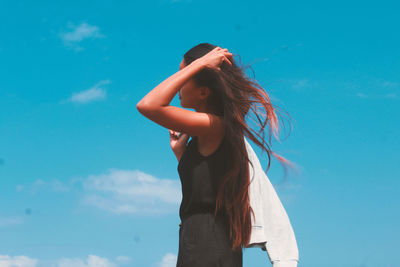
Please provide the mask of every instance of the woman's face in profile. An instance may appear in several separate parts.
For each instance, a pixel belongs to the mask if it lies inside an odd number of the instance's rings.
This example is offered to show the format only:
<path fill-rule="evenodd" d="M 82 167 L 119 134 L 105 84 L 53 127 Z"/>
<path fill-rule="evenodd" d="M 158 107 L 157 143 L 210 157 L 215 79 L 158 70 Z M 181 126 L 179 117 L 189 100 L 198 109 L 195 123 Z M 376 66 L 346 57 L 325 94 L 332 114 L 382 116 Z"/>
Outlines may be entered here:
<path fill-rule="evenodd" d="M 200 99 L 198 97 L 199 91 L 193 80 L 194 79 L 189 79 L 181 88 L 178 92 L 181 106 L 187 108 L 194 108 L 194 106 L 196 106 Z M 184 68 L 186 66 L 183 58 L 182 60 L 179 67 L 180 70 Z"/>

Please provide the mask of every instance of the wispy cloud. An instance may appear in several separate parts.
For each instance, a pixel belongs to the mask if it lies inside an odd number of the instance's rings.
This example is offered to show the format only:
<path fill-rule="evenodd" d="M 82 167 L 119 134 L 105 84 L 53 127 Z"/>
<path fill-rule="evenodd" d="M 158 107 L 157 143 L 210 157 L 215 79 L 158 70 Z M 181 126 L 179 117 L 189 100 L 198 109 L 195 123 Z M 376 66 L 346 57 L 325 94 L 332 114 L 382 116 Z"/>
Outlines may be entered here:
<path fill-rule="evenodd" d="M 111 168 L 107 173 L 95 175 L 90 175 L 86 178 L 74 178 L 66 182 L 62 182 L 56 179 L 49 181 L 37 180 L 28 186 L 20 184 L 16 186 L 16 192 L 27 191 L 35 194 L 39 190 L 47 190 L 59 192 L 64 192 L 71 191 L 73 185 L 76 183 L 80 184 L 83 192 L 82 204 L 91 206 L 116 214 L 162 214 L 175 212 L 181 200 L 181 185 L 179 180 L 163 179 L 158 178 L 138 170 L 123 170 Z"/>
<path fill-rule="evenodd" d="M 373 99 L 386 98 L 393 99 L 398 98 L 398 95 L 395 93 L 377 94 L 367 94 L 360 92 L 359 92 L 355 95 L 360 98 L 365 98 Z"/>
<path fill-rule="evenodd" d="M 24 221 L 22 217 L 0 217 L 0 227 L 2 227 L 14 225 L 23 223 L 23 221 Z M 1 260 L 0 262 L 1 264 Z"/>
<path fill-rule="evenodd" d="M 67 26 L 70 30 L 67 32 L 63 32 L 59 33 L 59 36 L 67 47 L 72 48 L 76 51 L 82 51 L 84 48 L 78 44 L 84 40 L 87 39 L 104 38 L 105 36 L 104 34 L 100 33 L 100 29 L 96 26 L 90 25 L 88 23 L 84 22 L 78 25 L 74 25 L 72 22 L 68 22 Z"/>
<path fill-rule="evenodd" d="M 296 90 L 300 90 L 306 87 L 310 87 L 311 85 L 309 80 L 304 78 L 305 79 L 296 80 L 292 81 L 292 88 Z"/>
<path fill-rule="evenodd" d="M 32 194 L 36 194 L 39 191 L 45 190 L 55 192 L 69 192 L 74 184 L 79 182 L 79 178 L 73 178 L 68 181 L 68 183 L 65 183 L 57 179 L 53 179 L 49 181 L 45 181 L 41 179 L 37 179 L 31 184 L 27 186 L 22 184 L 17 184 L 16 187 L 16 192 L 19 192 L 26 191 Z"/>
<path fill-rule="evenodd" d="M 85 261 L 81 259 L 77 258 L 65 258 L 59 259 L 57 263 L 57 267 L 72 267 L 70 266 L 79 267 L 97 267 L 99 266 L 104 267 L 115 267 L 118 265 L 117 264 L 105 258 L 94 255 L 89 255 Z"/>
<path fill-rule="evenodd" d="M 130 257 L 121 255 L 122 256 L 118 256 L 117 255 L 116 260 L 119 264 L 127 264 L 131 262 L 133 260 Z"/>
<path fill-rule="evenodd" d="M 112 81 L 108 80 L 102 80 L 92 87 L 86 90 L 77 93 L 73 93 L 72 95 L 67 101 L 76 103 L 85 104 L 93 101 L 104 100 L 106 97 L 106 90 L 100 86 L 108 84 Z"/>
<path fill-rule="evenodd" d="M 90 254 L 85 260 L 78 258 L 65 258 L 65 257 L 54 260 L 41 260 L 24 256 L 16 256 L 12 257 L 7 255 L 0 255 L 0 267 L 45 267 L 49 266 L 60 267 L 109 267 L 115 267 L 127 264 L 131 262 L 131 258 L 126 256 L 118 256 L 114 262 L 104 257 L 100 257 L 95 255 Z"/>
<path fill-rule="evenodd" d="M 177 255 L 172 253 L 169 253 L 165 254 L 158 266 L 161 267 L 175 267 L 177 262 Z"/>
<path fill-rule="evenodd" d="M 383 80 L 378 78 L 367 77 L 365 78 L 360 78 L 345 82 L 343 85 L 347 88 L 352 90 L 352 95 L 362 99 L 398 99 L 399 97 L 397 90 L 400 89 L 400 84 L 399 82 Z"/>
<path fill-rule="evenodd" d="M 0 266 L 3 267 L 15 267 L 13 266 L 22 267 L 35 267 L 37 264 L 38 260 L 36 259 L 30 258 L 26 256 L 17 256 L 11 257 L 7 255 L 0 255 Z"/>
<path fill-rule="evenodd" d="M 140 171 L 136 170 L 124 170 L 110 169 L 107 174 L 91 175 L 84 181 L 83 185 L 86 192 L 83 202 L 116 214 L 129 214 L 133 213 L 146 214 L 155 214 L 175 212 L 181 200 L 181 188 L 179 180 L 160 179 Z"/>
<path fill-rule="evenodd" d="M 298 43 L 296 44 L 292 46 L 292 45 L 290 46 L 286 44 L 281 45 L 280 48 L 281 50 L 288 51 L 292 50 L 303 45 L 302 43 Z"/>
<path fill-rule="evenodd" d="M 389 88 L 400 87 L 400 83 L 396 82 L 388 81 L 383 81 L 382 84 L 383 87 Z"/>
<path fill-rule="evenodd" d="M 311 89 L 320 88 L 320 86 L 318 82 L 314 80 L 310 80 L 309 78 L 291 79 L 289 78 L 287 79 L 280 79 L 274 80 L 271 82 L 284 85 L 285 88 L 288 88 L 294 91 L 301 92 L 309 92 L 310 90 Z"/>
<path fill-rule="evenodd" d="M 48 189 L 52 191 L 60 192 L 64 192 L 69 191 L 69 187 L 63 184 L 63 183 L 56 179 L 48 182 L 41 180 L 43 179 L 37 179 L 33 184 L 31 188 L 31 191 L 34 193 L 39 190 L 42 189 Z"/>

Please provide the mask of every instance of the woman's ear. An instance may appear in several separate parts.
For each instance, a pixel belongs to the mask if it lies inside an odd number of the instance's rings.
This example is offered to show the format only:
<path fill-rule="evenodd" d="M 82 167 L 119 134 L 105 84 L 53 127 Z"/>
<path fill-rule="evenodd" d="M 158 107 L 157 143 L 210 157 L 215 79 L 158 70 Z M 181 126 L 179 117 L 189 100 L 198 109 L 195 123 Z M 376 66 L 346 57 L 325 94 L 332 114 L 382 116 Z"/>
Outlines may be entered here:
<path fill-rule="evenodd" d="M 209 88 L 205 86 L 204 86 L 200 88 L 200 94 L 202 98 L 203 99 L 209 98 L 208 97 L 210 94 L 211 93 Z"/>

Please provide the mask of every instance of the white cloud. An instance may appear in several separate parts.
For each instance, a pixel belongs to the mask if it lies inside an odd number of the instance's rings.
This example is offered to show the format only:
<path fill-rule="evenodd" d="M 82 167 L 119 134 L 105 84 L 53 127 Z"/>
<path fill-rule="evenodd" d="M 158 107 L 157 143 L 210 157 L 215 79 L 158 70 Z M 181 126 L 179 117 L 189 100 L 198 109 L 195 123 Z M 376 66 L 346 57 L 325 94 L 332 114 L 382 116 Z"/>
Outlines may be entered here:
<path fill-rule="evenodd" d="M 28 186 L 20 184 L 16 185 L 16 192 L 27 191 L 28 191 L 32 194 L 36 194 L 39 191 L 43 190 L 47 190 L 57 192 L 66 192 L 70 191 L 74 183 L 79 182 L 79 179 L 75 178 L 68 180 L 68 183 L 65 183 L 57 179 L 54 179 L 50 181 L 45 181 L 41 179 L 39 179 L 35 180 L 32 184 Z"/>
<path fill-rule="evenodd" d="M 34 267 L 36 266 L 38 261 L 37 259 L 33 259 L 26 256 L 17 256 L 11 257 L 7 255 L 0 255 L 0 267 Z"/>
<path fill-rule="evenodd" d="M 291 79 L 287 78 L 289 79 L 282 79 L 274 80 L 274 82 L 280 83 L 282 84 L 287 84 L 287 86 L 285 85 L 285 87 L 289 88 L 294 91 L 299 92 L 307 92 L 313 89 L 317 88 L 321 88 L 321 87 L 318 81 L 314 80 L 310 80 L 309 78 Z"/>
<path fill-rule="evenodd" d="M 163 260 L 159 263 L 159 267 L 175 267 L 177 262 L 177 255 L 172 253 L 168 253 L 161 259 Z"/>
<path fill-rule="evenodd" d="M 48 182 L 44 181 L 41 179 L 37 179 L 32 185 L 31 190 L 34 192 L 38 191 L 40 189 L 46 188 L 52 190 L 50 191 L 63 192 L 69 191 L 69 187 L 63 184 L 63 183 L 56 179 L 52 179 L 54 180 Z"/>
<path fill-rule="evenodd" d="M 378 78 L 370 78 L 366 79 L 357 79 L 357 82 L 353 81 L 344 82 L 344 86 L 350 89 L 354 90 L 354 93 L 358 98 L 375 100 L 376 99 L 398 99 L 399 95 L 395 92 L 400 88 L 400 82 L 388 81 L 382 80 Z"/>
<path fill-rule="evenodd" d="M 102 100 L 106 98 L 106 93 L 105 89 L 101 88 L 100 86 L 111 83 L 110 82 L 110 80 L 102 80 L 96 84 L 92 87 L 84 91 L 83 91 L 77 93 L 73 93 L 73 94 L 68 100 L 68 101 L 78 103 L 87 103 L 98 100 Z"/>
<path fill-rule="evenodd" d="M 108 170 L 108 173 L 96 175 L 90 175 L 86 178 L 74 178 L 65 183 L 55 179 L 49 182 L 38 179 L 29 186 L 21 185 L 17 185 L 17 191 L 23 190 L 35 193 L 39 190 L 49 190 L 59 192 L 64 192 L 71 191 L 73 184 L 78 183 L 82 186 L 83 192 L 83 197 L 81 200 L 83 204 L 92 206 L 116 214 L 164 214 L 176 212 L 182 198 L 181 185 L 179 179 L 160 179 L 145 173 L 138 170 L 122 170 L 113 168 Z"/>
<path fill-rule="evenodd" d="M 365 94 L 361 92 L 357 93 L 357 96 L 361 98 L 365 98 L 369 97 Z"/>
<path fill-rule="evenodd" d="M 59 36 L 62 40 L 64 44 L 68 47 L 75 49 L 75 51 L 80 51 L 85 49 L 77 44 L 81 42 L 85 39 L 88 39 L 103 38 L 106 36 L 100 33 L 100 29 L 96 26 L 90 25 L 88 23 L 84 22 L 78 25 L 74 25 L 73 23 L 69 22 L 67 26 L 71 30 L 68 32 L 60 33 Z"/>
<path fill-rule="evenodd" d="M 116 257 L 116 261 L 120 264 L 127 264 L 131 262 L 131 258 L 127 256 L 121 256 L 123 255 Z"/>
<path fill-rule="evenodd" d="M 367 94 L 360 92 L 359 91 L 356 95 L 360 98 L 369 98 L 373 99 L 386 98 L 391 98 L 393 99 L 398 97 L 396 93 L 379 94 L 374 94 L 376 95 L 370 94 L 367 95 Z"/>
<path fill-rule="evenodd" d="M 55 191 L 60 191 L 58 187 L 65 189 L 65 191 L 70 191 L 73 184 L 77 182 L 82 185 L 83 193 L 81 203 L 118 215 L 125 214 L 154 215 L 176 213 L 182 198 L 181 185 L 179 179 L 161 179 L 138 170 L 124 170 L 112 168 L 103 174 L 90 175 L 86 178 L 73 178 L 67 183 L 63 183 L 59 181 L 47 182 L 40 180 L 35 181 L 32 185 L 37 190 L 39 185 L 47 185 L 39 187 Z M 288 202 L 296 196 L 296 191 L 301 190 L 301 185 L 292 183 L 284 180 L 277 183 L 272 183 L 275 188 Z M 121 262 L 125 259 L 121 258 L 117 261 Z"/>
<path fill-rule="evenodd" d="M 390 88 L 399 87 L 400 83 L 396 82 L 388 81 L 383 81 L 382 84 L 383 87 Z"/>
<path fill-rule="evenodd" d="M 309 80 L 304 78 L 305 79 L 296 80 L 292 81 L 292 88 L 297 90 L 300 89 L 307 87 L 308 87 L 312 86 L 310 85 L 310 81 Z"/>
<path fill-rule="evenodd" d="M 16 191 L 19 192 L 23 190 L 24 188 L 24 186 L 22 185 L 16 185 Z"/>
<path fill-rule="evenodd" d="M 23 218 L 21 217 L 0 217 L 0 227 L 4 227 L 7 226 L 19 224 L 23 223 Z M 1 264 L 0 267 L 2 267 Z"/>
<path fill-rule="evenodd" d="M 41 260 L 35 259 L 25 256 L 19 256 L 11 257 L 7 255 L 0 255 L 0 267 L 37 267 L 42 266 L 67 267 L 116 267 L 130 262 L 132 258 L 125 256 L 117 256 L 116 260 L 118 264 L 105 258 L 90 254 L 85 261 L 79 258 L 62 258 L 54 260 Z"/>
<path fill-rule="evenodd" d="M 63 258 L 59 260 L 58 259 L 58 263 L 57 267 L 116 267 L 117 265 L 106 258 L 104 258 L 94 255 L 89 255 L 85 263 L 82 259 L 74 258 Z"/>
<path fill-rule="evenodd" d="M 142 214 L 146 213 L 155 214 L 175 212 L 181 200 L 181 188 L 179 180 L 159 179 L 148 174 L 138 171 L 110 169 L 108 174 L 95 175 L 91 175 L 84 181 L 83 186 L 86 191 L 86 195 L 83 200 L 84 203 L 118 214 L 123 214 L 138 213 Z"/>

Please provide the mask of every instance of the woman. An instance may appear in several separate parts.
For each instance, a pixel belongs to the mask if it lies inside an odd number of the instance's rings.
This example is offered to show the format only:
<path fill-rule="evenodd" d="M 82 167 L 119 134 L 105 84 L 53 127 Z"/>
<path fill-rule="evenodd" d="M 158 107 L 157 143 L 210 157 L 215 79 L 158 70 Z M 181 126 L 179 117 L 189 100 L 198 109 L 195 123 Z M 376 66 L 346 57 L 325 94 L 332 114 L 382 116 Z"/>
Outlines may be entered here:
<path fill-rule="evenodd" d="M 248 127 L 244 120 L 249 110 L 253 110 L 261 126 L 260 133 L 262 133 L 268 120 L 276 137 L 278 132 L 277 117 L 267 94 L 256 82 L 250 80 L 233 60 L 233 54 L 226 49 L 207 43 L 200 43 L 185 53 L 179 67 L 179 71 L 162 82 L 146 95 L 137 105 L 139 112 L 160 125 L 169 129 L 171 147 L 178 160 L 178 170 L 182 186 L 182 200 L 179 213 L 181 221 L 179 233 L 179 247 L 177 267 L 216 266 L 242 267 L 242 251 L 249 243 L 251 231 L 251 211 L 248 192 L 249 182 L 249 160 L 246 150 L 244 135 L 248 136 L 256 144 L 266 150 L 269 158 L 271 153 L 284 163 L 290 162 L 272 152 L 262 137 L 261 143 L 252 132 L 260 137 L 258 133 Z M 178 91 L 182 108 L 194 108 L 195 112 L 168 105 Z M 256 103 L 262 104 L 266 111 L 266 119 L 262 120 Z M 191 140 L 187 143 L 190 136 Z M 270 165 L 269 161 L 267 171 Z"/>

